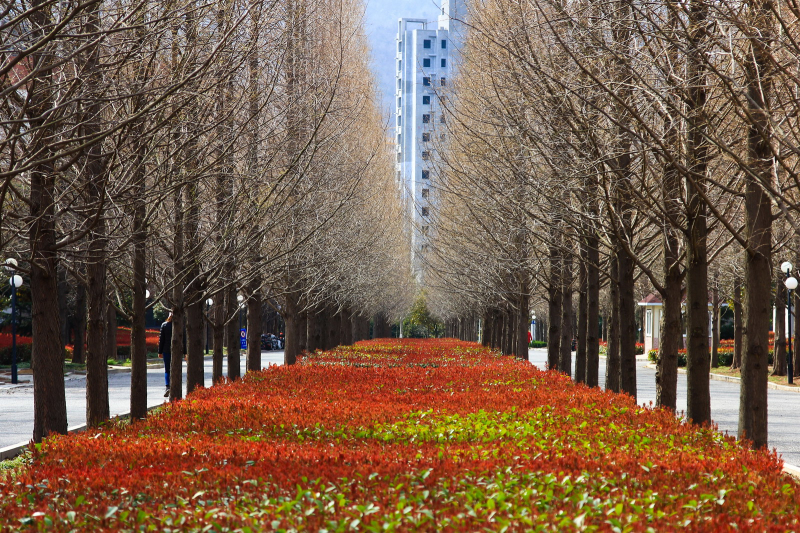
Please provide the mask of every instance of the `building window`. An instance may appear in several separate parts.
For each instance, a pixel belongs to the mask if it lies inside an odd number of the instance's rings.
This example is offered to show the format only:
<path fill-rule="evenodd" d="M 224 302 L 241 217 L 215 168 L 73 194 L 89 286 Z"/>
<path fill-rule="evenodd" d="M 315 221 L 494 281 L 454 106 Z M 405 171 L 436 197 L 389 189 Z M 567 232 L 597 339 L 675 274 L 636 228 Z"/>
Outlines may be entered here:
<path fill-rule="evenodd" d="M 429 58 L 424 58 L 423 61 L 423 67 L 426 68 L 430 68 L 431 66 L 431 59 Z"/>
<path fill-rule="evenodd" d="M 421 195 L 423 199 L 427 199 L 429 196 L 429 189 L 422 189 L 421 194 Z"/>
<path fill-rule="evenodd" d="M 425 39 L 427 40 L 423 40 L 423 48 L 428 49 L 430 49 L 432 44 L 431 40 Z"/>
<path fill-rule="evenodd" d="M 400 145 L 402 141 L 402 137 L 401 134 L 398 134 L 397 137 L 397 144 Z"/>
<path fill-rule="evenodd" d="M 425 105 L 430 105 L 430 96 L 423 96 L 422 99 L 422 104 Z"/>
<path fill-rule="evenodd" d="M 442 39 L 441 42 L 441 47 L 442 49 L 446 49 L 447 47 L 447 41 L 444 39 Z"/>
<path fill-rule="evenodd" d="M 423 77 L 423 86 L 431 86 L 431 78 L 429 77 Z"/>
<path fill-rule="evenodd" d="M 430 158 L 430 153 L 427 151 L 422 151 L 421 156 L 422 159 L 425 160 L 429 160 Z"/>
<path fill-rule="evenodd" d="M 645 332 L 646 336 L 651 337 L 652 337 L 652 330 L 653 326 L 652 321 L 653 316 L 652 315 L 652 310 L 648 309 L 646 311 L 645 328 Z"/>
<path fill-rule="evenodd" d="M 429 175 L 430 171 L 428 170 L 422 170 L 422 176 L 421 174 L 422 179 L 426 180 L 429 179 Z"/>
<path fill-rule="evenodd" d="M 397 118 L 397 125 L 400 126 L 401 126 L 401 120 L 402 116 L 400 115 L 398 115 Z"/>
<path fill-rule="evenodd" d="M 398 60 L 398 67 L 397 65 L 398 72 L 401 72 L 402 70 L 402 61 L 400 60 Z"/>
<path fill-rule="evenodd" d="M 446 78 L 442 77 L 440 81 L 440 85 L 442 86 L 446 86 Z"/>
<path fill-rule="evenodd" d="M 429 142 L 430 140 L 430 133 L 424 132 L 426 133 L 422 133 L 422 142 Z"/>
<path fill-rule="evenodd" d="M 425 125 L 426 124 L 430 122 L 430 115 L 428 114 L 423 114 L 422 117 L 422 121 Z"/>
<path fill-rule="evenodd" d="M 429 208 L 427 207 L 421 207 L 421 215 L 425 217 L 429 216 Z"/>
<path fill-rule="evenodd" d="M 397 161 L 398 163 L 402 162 L 402 154 L 403 153 L 399 152 L 397 154 Z"/>
<path fill-rule="evenodd" d="M 427 252 L 428 246 L 427 244 L 422 244 L 421 247 L 421 251 L 423 252 Z"/>
<path fill-rule="evenodd" d="M 402 101 L 401 97 L 398 97 L 397 104 L 398 107 L 402 107 Z"/>
<path fill-rule="evenodd" d="M 428 234 L 428 230 L 429 226 L 425 225 L 421 227 L 421 232 L 423 236 L 427 236 Z"/>
<path fill-rule="evenodd" d="M 397 171 L 397 181 L 401 181 L 402 179 L 402 173 L 401 171 Z"/>
<path fill-rule="evenodd" d="M 397 89 L 400 90 L 402 89 L 402 81 L 403 80 L 399 79 L 397 81 Z"/>
<path fill-rule="evenodd" d="M 446 68 L 447 64 L 447 60 L 443 58 L 441 60 L 441 66 L 442 68 Z"/>
<path fill-rule="evenodd" d="M 402 42 L 400 42 L 402 41 L 398 42 L 398 52 L 402 52 Z"/>
<path fill-rule="evenodd" d="M 446 117 L 443 113 L 440 118 L 440 123 L 445 124 L 446 122 Z"/>

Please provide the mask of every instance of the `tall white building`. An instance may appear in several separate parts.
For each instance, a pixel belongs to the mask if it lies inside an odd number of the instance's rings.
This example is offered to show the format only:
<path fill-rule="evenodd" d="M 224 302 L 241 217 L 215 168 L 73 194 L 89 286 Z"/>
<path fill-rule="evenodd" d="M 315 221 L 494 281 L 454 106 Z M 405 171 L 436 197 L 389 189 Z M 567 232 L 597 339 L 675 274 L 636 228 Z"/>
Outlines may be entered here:
<path fill-rule="evenodd" d="M 436 23 L 422 19 L 402 18 L 398 22 L 396 69 L 396 130 L 397 160 L 396 167 L 398 184 L 402 189 L 412 225 L 412 264 L 416 274 L 420 277 L 422 261 L 428 249 L 430 237 L 434 230 L 432 222 L 437 204 L 435 193 L 437 176 L 433 167 L 437 156 L 436 147 L 444 141 L 446 117 L 440 99 L 446 91 L 448 80 L 452 70 L 452 58 L 463 15 L 462 0 L 443 0 L 441 13 Z"/>

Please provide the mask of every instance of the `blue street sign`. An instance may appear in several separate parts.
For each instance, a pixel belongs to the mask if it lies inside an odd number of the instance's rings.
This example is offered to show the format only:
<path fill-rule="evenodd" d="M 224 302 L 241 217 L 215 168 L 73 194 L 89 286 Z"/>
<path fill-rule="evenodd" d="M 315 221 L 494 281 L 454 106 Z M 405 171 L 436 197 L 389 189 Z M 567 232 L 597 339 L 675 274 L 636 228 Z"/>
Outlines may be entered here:
<path fill-rule="evenodd" d="M 240 346 L 242 350 L 248 349 L 247 348 L 247 331 L 244 327 L 240 332 Z"/>

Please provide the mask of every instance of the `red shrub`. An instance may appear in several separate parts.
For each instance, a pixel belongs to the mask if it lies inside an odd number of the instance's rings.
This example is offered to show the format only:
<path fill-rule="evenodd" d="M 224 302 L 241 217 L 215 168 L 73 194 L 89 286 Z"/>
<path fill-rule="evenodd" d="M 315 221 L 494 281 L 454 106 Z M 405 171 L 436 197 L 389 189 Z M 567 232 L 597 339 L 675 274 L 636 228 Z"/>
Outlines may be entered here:
<path fill-rule="evenodd" d="M 574 384 L 565 374 L 541 371 L 526 362 L 494 353 L 474 344 L 451 340 L 383 340 L 303 356 L 294 367 L 275 367 L 245 376 L 242 380 L 200 390 L 136 425 L 114 425 L 80 434 L 50 438 L 33 451 L 33 464 L 0 483 L 0 529 L 15 530 L 22 524 L 53 530 L 222 530 L 227 529 L 337 531 L 364 528 L 371 530 L 542 530 L 659 531 L 795 530 L 800 503 L 796 482 L 781 473 L 781 462 L 773 452 L 753 452 L 714 430 L 681 423 L 668 411 L 641 408 L 632 398 Z"/>

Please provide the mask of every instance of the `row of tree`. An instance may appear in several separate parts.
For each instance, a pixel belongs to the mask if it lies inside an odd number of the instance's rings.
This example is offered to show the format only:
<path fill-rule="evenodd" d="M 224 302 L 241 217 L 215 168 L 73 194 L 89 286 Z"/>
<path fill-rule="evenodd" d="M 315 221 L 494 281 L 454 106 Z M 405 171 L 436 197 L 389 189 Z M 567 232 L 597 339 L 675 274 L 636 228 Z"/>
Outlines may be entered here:
<path fill-rule="evenodd" d="M 436 247 L 431 261 L 432 299 L 443 317 L 466 317 L 478 308 L 492 330 L 498 316 L 513 342 L 500 340 L 503 350 L 525 356 L 520 348 L 531 305 L 545 298 L 549 325 L 548 366 L 571 371 L 572 316 L 577 315 L 576 380 L 598 385 L 598 320 L 602 294 L 607 293 L 611 311 L 606 387 L 636 395 L 635 363 L 637 280 L 644 277 L 664 304 L 656 382 L 658 405 L 675 410 L 678 354 L 685 329 L 687 360 L 687 416 L 697 424 L 710 423 L 709 366 L 709 303 L 720 304 L 712 289 L 727 284 L 730 301 L 741 308 L 741 384 L 739 434 L 760 448 L 767 445 L 767 374 L 773 287 L 780 277 L 774 264 L 796 255 L 798 228 L 798 66 L 800 9 L 790 2 L 689 0 L 685 2 L 618 0 L 563 2 L 559 0 L 488 0 L 471 6 L 469 37 L 462 51 L 461 75 L 448 102 L 447 147 L 442 147 L 442 202 L 438 214 Z M 573 294 L 578 291 L 577 312 L 573 311 Z"/>
<path fill-rule="evenodd" d="M 247 370 L 260 369 L 261 310 L 266 306 L 280 312 L 286 327 L 286 364 L 294 364 L 298 350 L 365 336 L 365 322 L 374 315 L 382 325 L 411 304 L 407 236 L 393 180 L 393 162 L 368 65 L 368 50 L 361 25 L 365 5 L 359 0 L 222 0 L 216 4 L 186 0 L 91 0 L 84 2 L 12 1 L 0 15 L 2 60 L 0 64 L 0 249 L 5 257 L 15 257 L 31 283 L 35 420 L 33 440 L 68 430 L 63 377 L 63 341 L 59 317 L 59 275 L 85 290 L 86 312 L 87 423 L 92 427 L 108 419 L 107 355 L 110 305 L 131 323 L 131 418 L 146 416 L 145 312 L 157 301 L 172 310 L 174 328 L 187 334 L 172 336 L 172 354 L 187 354 L 187 390 L 203 385 L 203 347 L 206 322 L 213 330 L 213 383 L 223 379 L 223 347 L 227 346 L 227 379 L 238 379 L 240 364 L 238 311 L 246 305 L 248 337 Z M 182 397 L 181 357 L 172 358 L 171 400 Z"/>

